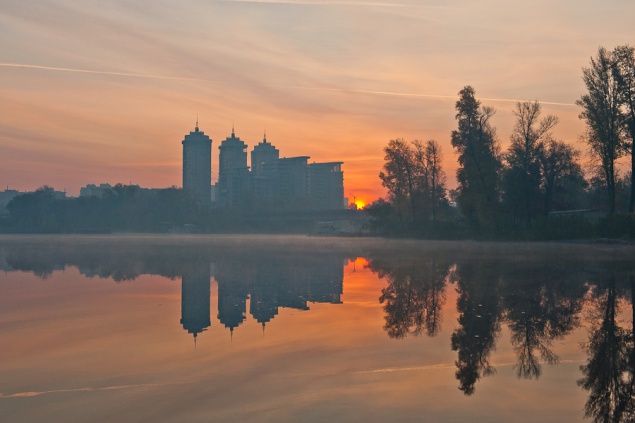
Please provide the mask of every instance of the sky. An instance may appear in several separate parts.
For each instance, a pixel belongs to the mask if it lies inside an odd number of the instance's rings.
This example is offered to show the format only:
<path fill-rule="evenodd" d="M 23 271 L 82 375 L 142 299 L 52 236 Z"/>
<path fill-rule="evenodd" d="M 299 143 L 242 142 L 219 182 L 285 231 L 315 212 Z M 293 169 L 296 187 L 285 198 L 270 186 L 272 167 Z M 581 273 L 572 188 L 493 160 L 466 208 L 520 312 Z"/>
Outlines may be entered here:
<path fill-rule="evenodd" d="M 585 92 L 581 72 L 600 46 L 635 44 L 635 3 L 631 0 L 485 1 L 345 0 L 142 0 L 132 1 L 64 0 L 0 1 L 0 189 L 33 190 L 45 184 L 77 196 L 80 187 L 90 183 L 132 183 L 147 187 L 182 186 L 182 139 L 199 122 L 200 129 L 213 139 L 213 182 L 217 180 L 218 146 L 234 130 L 252 149 L 266 135 L 283 157 L 310 156 L 310 161 L 343 161 L 345 194 L 366 203 L 385 195 L 378 175 L 383 163 L 383 148 L 393 138 L 437 140 L 442 148 L 449 187 L 455 187 L 456 157 L 449 138 L 456 125 L 454 108 L 458 93 L 466 84 L 474 87 L 481 102 L 498 110 L 493 121 L 503 150 L 507 147 L 514 122 L 512 111 L 516 101 L 537 100 L 543 104 L 543 113 L 560 117 L 553 135 L 586 151 L 579 139 L 584 130 L 575 101 Z"/>

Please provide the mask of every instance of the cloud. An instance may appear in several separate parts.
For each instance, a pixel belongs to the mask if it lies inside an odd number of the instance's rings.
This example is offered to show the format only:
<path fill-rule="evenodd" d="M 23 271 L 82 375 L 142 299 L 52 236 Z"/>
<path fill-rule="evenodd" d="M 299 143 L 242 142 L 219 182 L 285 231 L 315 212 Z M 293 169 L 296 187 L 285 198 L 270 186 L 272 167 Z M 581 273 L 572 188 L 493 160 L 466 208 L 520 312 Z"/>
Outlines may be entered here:
<path fill-rule="evenodd" d="M 142 78 L 189 81 L 209 83 L 220 83 L 221 81 L 206 79 L 174 76 L 121 72 L 106 71 L 37 65 L 13 63 L 0 63 L 0 67 L 26 68 L 39 70 L 83 73 L 103 75 Z M 421 93 L 410 93 L 372 90 L 354 89 L 335 87 L 318 87 L 296 86 L 269 84 L 258 84 L 265 87 L 290 89 L 348 93 L 403 97 L 425 98 L 448 99 L 456 100 L 458 95 L 429 94 Z M 527 100 L 519 99 L 491 98 L 483 98 L 479 97 L 478 99 L 483 101 L 500 102 L 521 102 Z M 550 105 L 576 107 L 575 103 L 570 103 L 546 101 L 541 101 L 541 104 Z"/>

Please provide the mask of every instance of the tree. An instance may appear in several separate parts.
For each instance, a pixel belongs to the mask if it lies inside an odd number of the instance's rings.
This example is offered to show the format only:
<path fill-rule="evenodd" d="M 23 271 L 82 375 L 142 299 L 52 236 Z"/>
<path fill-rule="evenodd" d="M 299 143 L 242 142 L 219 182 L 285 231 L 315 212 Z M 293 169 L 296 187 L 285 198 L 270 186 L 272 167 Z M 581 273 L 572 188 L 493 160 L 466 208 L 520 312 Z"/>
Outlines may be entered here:
<path fill-rule="evenodd" d="M 553 208 L 554 204 L 558 204 L 560 209 L 575 208 L 583 195 L 585 188 L 587 184 L 584 178 L 583 172 L 578 160 L 580 152 L 562 141 L 557 141 L 549 136 L 545 141 L 539 158 L 542 176 L 542 188 L 544 197 L 543 212 L 546 217 Z"/>
<path fill-rule="evenodd" d="M 513 113 L 516 118 L 516 124 L 511 137 L 511 144 L 505 157 L 507 164 L 504 175 L 505 199 L 510 209 L 519 211 L 525 221 L 526 226 L 530 227 L 532 218 L 540 209 L 538 200 L 540 195 L 541 182 L 542 178 L 541 171 L 541 157 L 545 139 L 549 136 L 549 131 L 558 123 L 558 117 L 549 114 L 540 120 L 541 107 L 538 101 L 518 103 Z"/>
<path fill-rule="evenodd" d="M 413 216 L 416 214 L 415 195 L 413 195 L 415 188 L 415 174 L 413 152 L 409 144 L 402 138 L 398 138 L 390 141 L 387 147 L 384 148 L 385 156 L 385 162 L 383 168 L 379 175 L 383 186 L 387 188 L 389 193 L 389 197 L 401 219 L 402 209 L 406 204 Z"/>
<path fill-rule="evenodd" d="M 482 107 L 475 97 L 475 90 L 470 86 L 466 86 L 459 93 L 460 97 L 456 104 L 458 129 L 452 132 L 452 144 L 459 154 L 459 168 L 457 172 L 458 185 L 457 190 L 457 200 L 462 213 L 471 225 L 477 228 L 485 226 L 493 226 L 496 222 L 499 199 L 499 177 L 501 166 L 495 132 L 489 121 L 495 112 L 492 108 Z"/>
<path fill-rule="evenodd" d="M 436 220 L 438 209 L 443 204 L 447 204 L 446 188 L 445 184 L 446 180 L 445 174 L 441 166 L 443 159 L 441 148 L 435 140 L 429 140 L 426 145 L 425 150 L 425 160 L 428 177 L 427 183 L 429 191 L 429 203 L 431 210 L 431 219 Z"/>
<path fill-rule="evenodd" d="M 435 220 L 439 209 L 442 204 L 447 204 L 445 182 L 445 175 L 441 167 L 442 155 L 440 147 L 436 141 L 432 140 L 422 143 L 416 140 L 409 143 L 402 139 L 393 139 L 385 149 L 385 162 L 382 170 L 379 175 L 382 180 L 382 185 L 388 189 L 389 198 L 400 218 L 407 212 L 413 223 L 417 224 L 424 220 Z"/>
<path fill-rule="evenodd" d="M 620 99 L 625 116 L 627 129 L 630 136 L 631 176 L 630 183 L 630 197 L 628 209 L 630 213 L 634 213 L 635 203 L 635 48 L 627 45 L 616 47 L 613 52 L 614 60 L 614 75 L 618 83 Z"/>
<path fill-rule="evenodd" d="M 615 214 L 615 195 L 616 161 L 624 154 L 625 146 L 623 138 L 623 116 L 620 108 L 621 104 L 621 98 L 618 82 L 613 71 L 614 57 L 605 48 L 600 47 L 596 58 L 591 58 L 589 67 L 583 69 L 583 80 L 588 91 L 577 103 L 583 109 L 579 117 L 587 122 L 587 132 L 584 138 L 594 155 L 599 159 L 601 174 L 606 184 L 608 195 L 608 207 L 611 214 Z"/>

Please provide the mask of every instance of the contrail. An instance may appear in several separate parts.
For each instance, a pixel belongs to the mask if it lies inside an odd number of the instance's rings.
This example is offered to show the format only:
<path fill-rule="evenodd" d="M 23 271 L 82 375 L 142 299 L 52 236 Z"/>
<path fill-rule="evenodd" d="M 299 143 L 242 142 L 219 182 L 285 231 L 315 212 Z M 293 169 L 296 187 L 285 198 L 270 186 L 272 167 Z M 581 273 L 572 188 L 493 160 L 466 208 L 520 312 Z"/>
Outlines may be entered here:
<path fill-rule="evenodd" d="M 9 395 L 0 394 L 0 398 L 9 398 L 32 397 L 54 393 L 82 392 L 106 391 L 113 390 L 117 390 L 133 388 L 139 387 L 158 386 L 157 384 L 136 384 L 134 385 L 123 385 L 95 388 L 90 387 L 71 389 L 64 389 L 44 391 L 26 392 L 21 392 Z"/>
<path fill-rule="evenodd" d="M 209 83 L 217 83 L 222 81 L 217 81 L 208 79 L 158 75 L 120 72 L 70 68 L 36 65 L 12 63 L 0 63 L 0 67 L 23 68 L 50 71 L 70 72 L 114 76 L 157 79 L 164 80 L 189 81 Z M 334 92 L 341 92 L 376 95 L 401 97 L 420 98 L 431 98 L 456 100 L 459 96 L 455 95 L 427 94 L 419 93 L 409 93 L 385 91 L 341 88 L 315 87 L 276 85 L 260 84 L 264 86 L 288 89 L 307 90 Z M 479 97 L 477 100 L 497 102 L 522 102 L 528 100 L 518 99 L 488 98 L 483 98 Z M 575 103 L 556 102 L 548 101 L 539 101 L 544 105 L 552 105 L 559 106 L 576 107 Z M 251 1 L 249 0 L 220 0 L 223 1 Z M 222 83 L 229 83 L 225 81 Z"/>
<path fill-rule="evenodd" d="M 395 367 L 366 370 L 361 370 L 354 373 L 383 373 L 404 372 L 419 371 L 443 369 L 455 369 L 457 365 L 445 364 L 433 364 L 431 365 L 426 365 L 410 367 Z M 512 367 L 517 365 L 517 362 L 501 362 L 499 363 L 492 363 L 492 366 L 497 367 Z M 584 363 L 586 360 L 576 360 L 568 359 L 559 361 L 560 364 L 571 364 Z"/>
<path fill-rule="evenodd" d="M 147 78 L 169 80 L 184 80 L 188 81 L 211 82 L 207 80 L 202 79 L 183 77 L 165 76 L 159 75 L 119 72 L 94 70 L 71 68 L 56 67 L 36 65 L 12 63 L 0 63 L 0 67 L 6 67 L 23 68 L 56 71 L 93 74 L 130 77 Z"/>

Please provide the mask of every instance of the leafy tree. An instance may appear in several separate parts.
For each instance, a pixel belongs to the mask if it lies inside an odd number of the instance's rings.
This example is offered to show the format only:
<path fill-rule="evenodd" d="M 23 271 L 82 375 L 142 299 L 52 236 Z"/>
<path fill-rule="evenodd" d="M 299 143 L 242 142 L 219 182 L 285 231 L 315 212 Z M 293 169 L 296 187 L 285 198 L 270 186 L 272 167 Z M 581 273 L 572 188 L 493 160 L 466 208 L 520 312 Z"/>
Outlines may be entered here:
<path fill-rule="evenodd" d="M 584 137 L 592 152 L 600 161 L 600 173 L 606 184 L 608 195 L 608 207 L 611 214 L 615 213 L 616 174 L 615 163 L 624 154 L 625 148 L 623 137 L 623 115 L 620 107 L 622 98 L 619 87 L 618 81 L 613 71 L 614 56 L 604 48 L 600 47 L 596 58 L 591 58 L 589 67 L 583 69 L 583 80 L 588 91 L 577 103 L 583 109 L 579 117 L 587 122 L 587 131 Z"/>
<path fill-rule="evenodd" d="M 626 126 L 630 137 L 631 174 L 630 183 L 630 197 L 628 209 L 630 213 L 634 213 L 635 203 L 635 102 L 635 48 L 628 45 L 623 45 L 615 48 L 613 52 L 614 68 L 614 75 L 618 83 L 620 99 L 625 117 Z"/>
<path fill-rule="evenodd" d="M 549 136 L 549 131 L 558 123 L 558 117 L 549 114 L 540 120 L 541 107 L 538 101 L 530 102 L 517 103 L 513 113 L 516 118 L 516 124 L 511 137 L 511 144 L 508 151 L 505 155 L 507 166 L 504 172 L 503 181 L 505 190 L 504 198 L 508 208 L 514 212 L 514 218 L 518 213 L 524 219 L 526 226 L 530 227 L 532 218 L 540 211 L 539 201 L 542 178 L 541 169 L 541 157 L 543 153 L 544 143 Z"/>
<path fill-rule="evenodd" d="M 456 102 L 458 129 L 452 132 L 452 144 L 459 154 L 459 168 L 457 172 L 458 185 L 457 190 L 457 200 L 462 213 L 471 225 L 477 228 L 495 226 L 497 217 L 499 205 L 499 177 L 501 166 L 499 148 L 496 141 L 495 129 L 491 126 L 490 121 L 495 112 L 491 107 L 481 107 L 480 102 L 476 100 L 474 88 L 467 86 L 459 92 L 460 99 Z"/>

